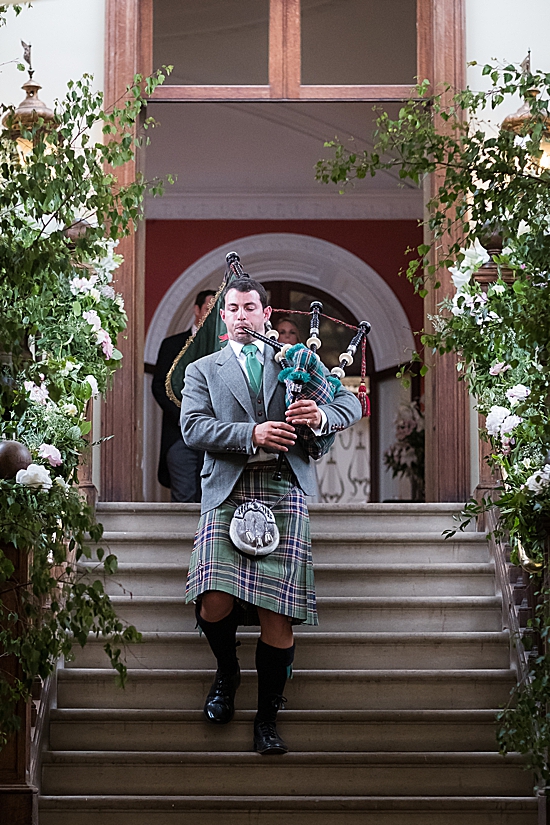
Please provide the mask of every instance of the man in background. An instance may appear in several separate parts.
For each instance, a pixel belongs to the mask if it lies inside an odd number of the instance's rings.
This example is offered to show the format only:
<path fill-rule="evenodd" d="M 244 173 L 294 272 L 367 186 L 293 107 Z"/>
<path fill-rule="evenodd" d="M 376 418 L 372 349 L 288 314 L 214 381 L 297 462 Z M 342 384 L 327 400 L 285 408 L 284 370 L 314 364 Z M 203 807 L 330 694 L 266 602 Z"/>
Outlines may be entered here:
<path fill-rule="evenodd" d="M 167 395 L 165 387 L 166 377 L 174 361 L 185 345 L 189 337 L 196 333 L 199 324 L 211 307 L 215 294 L 214 290 L 204 290 L 197 294 L 194 307 L 194 322 L 191 329 L 164 339 L 160 347 L 152 383 L 152 393 L 163 411 L 162 428 L 158 475 L 159 484 L 171 489 L 171 502 L 200 502 L 201 494 L 200 474 L 204 457 L 204 451 L 191 449 L 184 444 L 180 426 L 180 409 Z"/>

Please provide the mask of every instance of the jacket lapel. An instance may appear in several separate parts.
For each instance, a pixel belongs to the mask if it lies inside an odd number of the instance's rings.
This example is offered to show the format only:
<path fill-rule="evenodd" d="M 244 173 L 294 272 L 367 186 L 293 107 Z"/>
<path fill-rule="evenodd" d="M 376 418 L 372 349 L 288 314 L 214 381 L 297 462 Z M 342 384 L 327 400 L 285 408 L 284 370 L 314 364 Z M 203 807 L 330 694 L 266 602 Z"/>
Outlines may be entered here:
<path fill-rule="evenodd" d="M 247 382 L 243 372 L 233 351 L 229 343 L 220 352 L 216 361 L 219 368 L 219 375 L 227 387 L 236 400 L 250 416 L 254 420 L 254 412 Z"/>
<path fill-rule="evenodd" d="M 280 365 L 275 361 L 272 349 L 266 345 L 264 352 L 264 364 L 263 383 L 264 401 L 266 412 L 279 383 L 278 376 L 280 372 Z"/>

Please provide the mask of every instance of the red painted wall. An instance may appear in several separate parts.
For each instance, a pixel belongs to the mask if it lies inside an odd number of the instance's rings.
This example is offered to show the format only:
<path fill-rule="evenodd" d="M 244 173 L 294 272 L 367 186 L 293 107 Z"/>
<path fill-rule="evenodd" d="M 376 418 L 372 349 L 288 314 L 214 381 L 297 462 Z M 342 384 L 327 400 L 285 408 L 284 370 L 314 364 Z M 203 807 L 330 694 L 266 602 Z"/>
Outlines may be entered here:
<path fill-rule="evenodd" d="M 421 329 L 423 321 L 423 304 L 404 275 L 398 276 L 406 263 L 406 250 L 422 244 L 422 229 L 412 220 L 381 221 L 309 220 L 257 220 L 253 221 L 235 220 L 148 220 L 146 226 L 145 326 L 147 330 L 156 308 L 167 290 L 183 271 L 205 254 L 217 247 L 240 237 L 271 232 L 284 232 L 314 236 L 341 246 L 366 262 L 387 282 L 399 299 L 415 332 Z M 224 265 L 220 260 L 220 273 Z"/>

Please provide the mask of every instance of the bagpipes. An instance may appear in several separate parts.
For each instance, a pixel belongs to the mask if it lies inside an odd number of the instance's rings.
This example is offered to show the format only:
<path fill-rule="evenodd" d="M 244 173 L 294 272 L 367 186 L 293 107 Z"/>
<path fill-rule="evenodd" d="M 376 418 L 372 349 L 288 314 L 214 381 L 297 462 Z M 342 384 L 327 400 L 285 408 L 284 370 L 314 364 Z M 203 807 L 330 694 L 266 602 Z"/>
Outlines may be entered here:
<path fill-rule="evenodd" d="M 317 352 L 322 343 L 319 337 L 319 320 L 323 307 L 319 301 L 313 301 L 310 306 L 310 336 L 305 344 L 282 344 L 277 341 L 279 334 L 267 321 L 265 334 L 249 329 L 245 329 L 251 336 L 264 342 L 276 351 L 275 359 L 282 368 L 277 380 L 285 385 L 285 407 L 301 398 L 306 398 L 324 406 L 331 402 L 340 388 L 347 367 L 351 366 L 358 348 L 362 349 L 361 380 L 358 393 L 364 417 L 370 414 L 369 402 L 365 383 L 366 377 L 366 338 L 371 328 L 369 321 L 361 321 L 357 327 L 352 327 L 355 331 L 346 351 L 340 354 L 338 366 L 333 367 L 330 374 L 321 362 Z M 199 329 L 175 360 L 167 376 L 166 385 L 167 395 L 180 406 L 183 385 L 184 371 L 188 363 L 208 353 L 198 351 L 204 348 L 204 339 L 201 346 L 194 349 L 190 346 L 200 331 Z M 220 325 L 218 309 L 224 292 L 229 288 L 232 280 L 250 277 L 242 268 L 238 254 L 232 251 L 226 257 L 228 271 L 209 313 L 202 325 L 204 332 L 210 318 L 210 326 Z M 334 442 L 336 433 L 317 436 L 307 425 L 297 425 L 296 430 L 299 441 L 311 458 L 317 459 L 326 454 Z M 280 474 L 283 456 L 280 452 L 275 478 Z M 211 345 L 210 353 L 220 348 Z M 344 323 L 337 319 L 329 318 L 337 323 Z M 217 335 L 218 341 L 225 336 Z"/>

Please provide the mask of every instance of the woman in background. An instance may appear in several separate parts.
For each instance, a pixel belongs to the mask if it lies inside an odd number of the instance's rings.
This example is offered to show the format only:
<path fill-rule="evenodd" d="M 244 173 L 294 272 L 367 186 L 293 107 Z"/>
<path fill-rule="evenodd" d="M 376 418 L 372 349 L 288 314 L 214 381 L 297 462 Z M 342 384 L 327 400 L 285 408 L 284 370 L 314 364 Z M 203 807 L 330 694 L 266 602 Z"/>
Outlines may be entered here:
<path fill-rule="evenodd" d="M 283 344 L 289 344 L 293 345 L 300 342 L 300 333 L 296 324 L 288 317 L 284 317 L 275 323 L 275 328 L 279 333 L 279 342 Z"/>

